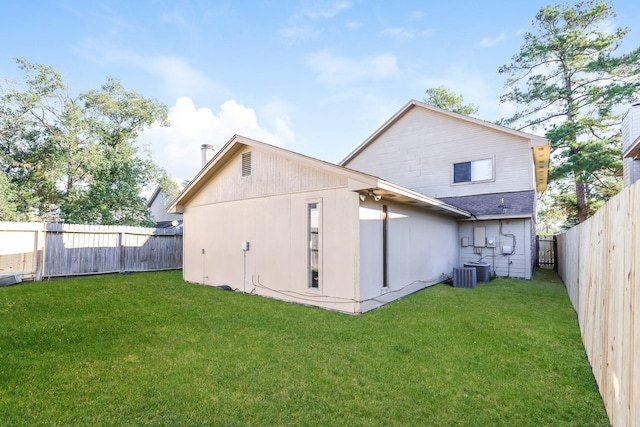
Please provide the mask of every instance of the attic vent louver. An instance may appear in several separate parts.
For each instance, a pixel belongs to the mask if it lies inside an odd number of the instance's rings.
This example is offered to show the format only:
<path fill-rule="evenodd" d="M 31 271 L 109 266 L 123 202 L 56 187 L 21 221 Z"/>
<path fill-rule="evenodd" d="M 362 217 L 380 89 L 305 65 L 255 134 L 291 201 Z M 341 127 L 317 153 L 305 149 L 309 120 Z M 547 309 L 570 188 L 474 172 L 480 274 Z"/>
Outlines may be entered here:
<path fill-rule="evenodd" d="M 247 176 L 251 175 L 251 152 L 247 152 L 242 154 L 242 176 Z"/>

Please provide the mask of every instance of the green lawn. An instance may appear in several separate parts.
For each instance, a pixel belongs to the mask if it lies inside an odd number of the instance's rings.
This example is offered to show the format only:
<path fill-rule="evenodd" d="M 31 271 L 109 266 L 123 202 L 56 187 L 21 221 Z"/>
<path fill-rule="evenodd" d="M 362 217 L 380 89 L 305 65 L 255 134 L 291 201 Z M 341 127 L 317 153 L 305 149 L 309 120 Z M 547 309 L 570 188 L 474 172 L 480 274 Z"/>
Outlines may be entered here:
<path fill-rule="evenodd" d="M 70 279 L 0 288 L 0 425 L 234 425 L 491 426 L 604 426 L 609 424 L 581 343 L 576 318 L 562 284 L 551 274 L 538 275 L 536 281 L 498 279 L 473 289 L 455 289 L 445 285 L 435 286 L 365 315 L 353 316 L 182 282 L 180 271 Z"/>

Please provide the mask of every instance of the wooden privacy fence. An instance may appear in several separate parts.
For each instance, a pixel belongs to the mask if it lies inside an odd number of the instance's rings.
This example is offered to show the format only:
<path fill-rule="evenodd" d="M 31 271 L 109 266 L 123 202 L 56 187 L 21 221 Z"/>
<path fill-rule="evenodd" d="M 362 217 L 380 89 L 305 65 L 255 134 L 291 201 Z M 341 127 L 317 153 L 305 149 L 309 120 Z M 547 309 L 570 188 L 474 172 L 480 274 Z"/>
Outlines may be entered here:
<path fill-rule="evenodd" d="M 555 269 L 556 263 L 556 240 L 555 236 L 537 236 L 536 242 L 537 256 L 537 263 L 538 267 L 546 269 Z"/>
<path fill-rule="evenodd" d="M 0 275 L 9 274 L 20 274 L 23 279 L 38 280 L 42 278 L 122 272 L 155 271 L 182 268 L 182 229 L 160 229 L 137 227 L 60 224 L 22 223 L 0 222 Z"/>
<path fill-rule="evenodd" d="M 640 249 L 640 182 L 626 188 L 598 211 L 593 217 L 563 234 L 557 236 L 558 268 L 578 317 L 583 342 L 612 426 L 640 426 L 640 288 Z"/>

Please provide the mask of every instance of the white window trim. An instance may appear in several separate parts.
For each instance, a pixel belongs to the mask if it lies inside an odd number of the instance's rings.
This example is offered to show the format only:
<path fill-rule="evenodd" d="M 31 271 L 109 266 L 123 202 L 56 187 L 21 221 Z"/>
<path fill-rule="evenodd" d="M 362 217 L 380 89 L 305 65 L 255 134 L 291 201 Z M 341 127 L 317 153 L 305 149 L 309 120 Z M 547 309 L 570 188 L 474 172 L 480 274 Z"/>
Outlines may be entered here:
<path fill-rule="evenodd" d="M 496 161 L 495 156 L 483 156 L 470 159 L 451 162 L 449 169 L 450 171 L 450 185 L 453 186 L 467 185 L 483 183 L 495 182 L 496 172 Z M 459 182 L 454 182 L 454 165 L 462 163 L 471 163 L 485 160 L 490 160 L 492 169 L 491 172 L 491 178 L 482 180 Z"/>
<path fill-rule="evenodd" d="M 309 227 L 309 206 L 312 204 L 316 204 L 318 208 L 318 287 L 316 288 L 311 287 L 309 276 L 310 261 L 309 256 L 309 249 L 307 249 L 305 272 L 305 287 L 307 291 L 316 294 L 322 294 L 323 284 L 323 237 L 323 215 L 322 198 L 305 199 L 305 213 L 306 217 L 305 226 L 305 232 L 306 234 L 305 239 L 308 245 Z"/>

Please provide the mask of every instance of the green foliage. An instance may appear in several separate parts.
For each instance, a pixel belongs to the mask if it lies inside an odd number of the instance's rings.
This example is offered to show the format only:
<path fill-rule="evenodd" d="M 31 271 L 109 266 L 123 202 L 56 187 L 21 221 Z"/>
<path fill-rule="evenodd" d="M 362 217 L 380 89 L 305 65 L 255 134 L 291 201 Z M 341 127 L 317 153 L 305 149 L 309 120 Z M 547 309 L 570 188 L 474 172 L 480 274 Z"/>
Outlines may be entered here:
<path fill-rule="evenodd" d="M 427 97 L 424 98 L 424 102 L 442 109 L 465 115 L 473 115 L 478 113 L 478 106 L 472 104 L 463 105 L 463 96 L 456 94 L 449 89 L 443 86 L 441 86 L 434 88 L 426 89 Z"/>
<path fill-rule="evenodd" d="M 168 200 L 172 200 L 176 198 L 180 193 L 181 189 L 179 185 L 175 182 L 168 176 L 166 175 L 160 179 L 158 183 L 159 187 L 160 187 L 161 191 Z"/>
<path fill-rule="evenodd" d="M 183 282 L 178 272 L 80 278 L 0 288 L 0 425 L 210 425 L 469 426 L 609 426 L 582 344 L 576 317 L 562 283 L 548 272 L 537 280 L 498 279 L 473 289 L 456 289 L 440 284 L 358 317 Z"/>
<path fill-rule="evenodd" d="M 60 218 L 68 222 L 105 224 L 151 225 L 152 221 L 144 201 L 139 195 L 143 187 L 165 175 L 151 160 L 140 158 L 135 141 L 140 132 L 155 123 L 167 125 L 167 107 L 154 100 L 147 99 L 134 92 L 126 91 L 118 81 L 111 78 L 98 90 L 92 90 L 76 96 L 71 94 L 60 76 L 53 68 L 20 59 L 16 62 L 25 75 L 23 87 L 7 84 L 0 93 L 0 149 L 4 156 L 0 161 L 0 167 L 8 184 L 17 194 L 9 208 L 21 217 L 35 217 L 45 220 Z"/>
<path fill-rule="evenodd" d="M 11 182 L 6 174 L 0 172 L 0 221 L 20 221 L 26 218 L 18 212 L 18 192 L 13 183 Z"/>
<path fill-rule="evenodd" d="M 520 104 L 523 109 L 502 123 L 508 125 L 520 124 L 522 128 L 543 128 L 551 141 L 553 166 L 550 178 L 555 185 L 573 193 L 573 198 L 563 193 L 558 205 L 582 221 L 600 204 L 620 189 L 620 179 L 615 174 L 621 167 L 620 117 L 615 113 L 615 107 L 636 101 L 640 94 L 640 48 L 625 54 L 614 56 L 629 28 L 616 28 L 611 30 L 606 26 L 616 15 L 610 3 L 601 0 L 543 7 L 532 22 L 535 32 L 526 32 L 519 54 L 513 55 L 511 64 L 500 67 L 499 72 L 509 76 L 505 85 L 510 91 L 502 97 L 502 101 Z M 569 191 L 566 183 L 572 183 Z"/>

